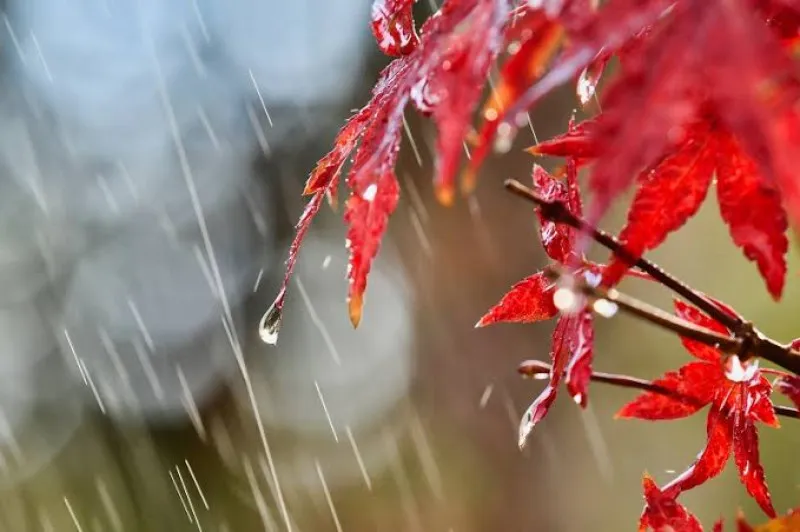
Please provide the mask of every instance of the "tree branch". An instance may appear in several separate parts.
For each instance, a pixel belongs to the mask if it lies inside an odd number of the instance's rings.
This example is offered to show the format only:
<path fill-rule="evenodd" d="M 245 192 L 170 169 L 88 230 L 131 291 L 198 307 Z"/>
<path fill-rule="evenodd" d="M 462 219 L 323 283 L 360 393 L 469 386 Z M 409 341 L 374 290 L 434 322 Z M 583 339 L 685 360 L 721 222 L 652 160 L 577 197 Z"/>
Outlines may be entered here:
<path fill-rule="evenodd" d="M 614 255 L 643 272 L 681 297 L 730 330 L 738 345 L 736 353 L 743 361 L 752 356 L 756 356 L 769 361 L 800 376 L 800 352 L 792 349 L 790 344 L 782 344 L 766 336 L 750 323 L 728 313 L 721 309 L 712 301 L 703 294 L 693 289 L 652 262 L 642 257 L 636 257 L 613 236 L 589 224 L 583 219 L 571 213 L 562 202 L 545 200 L 534 191 L 514 179 L 505 180 L 505 187 L 513 193 L 538 205 L 543 216 L 557 223 L 568 225 L 591 236 L 595 241 L 610 250 Z M 698 339 L 686 333 L 685 325 L 695 326 L 662 311 L 629 297 L 623 296 L 614 290 L 615 297 L 622 298 L 621 302 L 615 301 L 620 307 L 651 322 L 694 339 Z M 732 348 L 734 344 L 724 343 L 725 347 L 725 351 Z M 595 298 L 610 299 L 605 296 L 599 295 Z M 676 331 L 676 326 L 681 327 L 682 332 Z M 700 334 L 708 340 L 710 337 Z M 591 287 L 585 286 L 583 291 Z M 712 332 L 704 330 L 700 332 Z"/>
<path fill-rule="evenodd" d="M 600 372 L 591 372 L 591 381 L 627 388 L 641 390 L 671 397 L 696 404 L 696 399 L 685 396 L 647 380 L 625 375 Z M 537 360 L 527 360 L 519 365 L 518 372 L 525 377 L 537 379 L 546 379 L 551 371 L 551 365 Z M 790 407 L 774 405 L 775 413 L 782 416 L 796 419 L 800 419 L 800 410 Z"/>
<path fill-rule="evenodd" d="M 583 219 L 571 213 L 563 203 L 558 201 L 549 201 L 540 196 L 532 189 L 513 179 L 509 179 L 504 182 L 506 188 L 513 193 L 538 205 L 543 216 L 555 222 L 567 225 L 590 235 L 595 241 L 608 249 L 615 255 L 628 264 L 646 273 L 656 281 L 668 288 L 701 310 L 716 321 L 732 330 L 737 330 L 744 324 L 741 320 L 724 312 L 705 296 L 671 275 L 654 263 L 642 257 L 637 257 L 626 248 L 613 236 L 589 224 Z"/>
<path fill-rule="evenodd" d="M 635 298 L 622 294 L 618 290 L 592 286 L 580 277 L 576 276 L 574 290 L 588 298 L 593 303 L 599 300 L 604 300 L 611 303 L 627 313 L 638 317 L 648 322 L 676 333 L 682 336 L 716 348 L 728 354 L 738 354 L 741 350 L 743 342 L 741 338 L 726 336 L 710 330 L 668 313 L 659 308 L 655 307 Z M 563 275 L 558 269 L 551 267 L 544 272 L 552 280 L 557 280 Z"/>
<path fill-rule="evenodd" d="M 751 328 L 753 336 L 743 337 L 723 335 L 696 325 L 632 297 L 622 294 L 618 290 L 592 286 L 581 278 L 575 278 L 574 290 L 580 293 L 592 301 L 605 300 L 616 305 L 619 309 L 665 329 L 672 331 L 682 336 L 708 345 L 726 353 L 739 355 L 744 361 L 748 356 L 756 356 L 773 363 L 795 374 L 800 376 L 800 352 L 795 351 L 788 345 L 782 345 L 768 338 L 755 329 Z M 545 270 L 547 276 L 552 279 L 558 279 L 561 275 L 557 268 L 552 267 Z"/>

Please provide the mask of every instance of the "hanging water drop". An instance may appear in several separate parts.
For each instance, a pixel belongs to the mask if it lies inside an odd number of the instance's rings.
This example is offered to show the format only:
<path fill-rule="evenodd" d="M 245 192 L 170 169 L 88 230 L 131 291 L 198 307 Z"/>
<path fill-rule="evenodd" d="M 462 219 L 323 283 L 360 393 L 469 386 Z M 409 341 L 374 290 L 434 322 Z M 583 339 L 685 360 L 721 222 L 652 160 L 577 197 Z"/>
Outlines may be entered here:
<path fill-rule="evenodd" d="M 276 345 L 278 340 L 278 336 L 282 320 L 282 307 L 277 300 L 265 313 L 259 323 L 259 336 L 264 343 L 271 345 Z"/>

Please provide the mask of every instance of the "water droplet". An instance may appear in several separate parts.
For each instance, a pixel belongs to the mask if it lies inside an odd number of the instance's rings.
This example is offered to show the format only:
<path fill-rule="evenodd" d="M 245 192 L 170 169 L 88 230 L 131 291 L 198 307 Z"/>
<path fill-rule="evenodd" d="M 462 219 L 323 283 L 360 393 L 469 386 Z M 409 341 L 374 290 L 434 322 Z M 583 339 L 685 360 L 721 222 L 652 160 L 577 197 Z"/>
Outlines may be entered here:
<path fill-rule="evenodd" d="M 583 397 L 581 393 L 579 393 L 574 396 L 573 397 L 574 402 L 579 405 L 581 405 Z"/>
<path fill-rule="evenodd" d="M 566 287 L 561 287 L 556 290 L 553 296 L 553 302 L 557 309 L 563 312 L 569 312 L 574 310 L 577 305 L 577 296 L 572 288 Z"/>
<path fill-rule="evenodd" d="M 378 189 L 377 185 L 373 183 L 369 185 L 365 191 L 362 196 L 365 201 L 372 202 L 375 198 L 377 194 Z"/>
<path fill-rule="evenodd" d="M 618 310 L 618 306 L 614 303 L 608 300 L 604 299 L 597 299 L 593 304 L 593 309 L 596 313 L 605 318 L 611 318 L 616 314 Z"/>
<path fill-rule="evenodd" d="M 498 153 L 507 153 L 511 148 L 513 143 L 512 134 L 512 129 L 509 124 L 504 122 L 498 126 L 494 145 L 494 150 Z"/>
<path fill-rule="evenodd" d="M 755 376 L 758 371 L 758 360 L 748 361 L 743 364 L 739 357 L 735 355 L 731 355 L 726 360 L 724 370 L 726 378 L 734 382 L 743 382 L 751 380 Z"/>
<path fill-rule="evenodd" d="M 528 438 L 530 434 L 534 427 L 533 419 L 533 415 L 530 407 L 524 415 L 519 427 L 519 431 L 518 444 L 520 450 L 524 449 Z"/>
<path fill-rule="evenodd" d="M 278 337 L 282 319 L 282 308 L 277 300 L 267 311 L 263 316 L 259 324 L 259 336 L 264 343 L 271 345 L 277 345 Z"/>
<path fill-rule="evenodd" d="M 328 268 L 331 262 L 332 258 L 330 255 L 327 255 L 324 259 L 322 265 L 322 269 L 324 270 Z"/>
<path fill-rule="evenodd" d="M 600 273 L 591 271 L 592 270 L 587 270 L 583 272 L 583 276 L 587 284 L 592 287 L 595 288 L 599 286 L 602 279 L 602 275 Z"/>

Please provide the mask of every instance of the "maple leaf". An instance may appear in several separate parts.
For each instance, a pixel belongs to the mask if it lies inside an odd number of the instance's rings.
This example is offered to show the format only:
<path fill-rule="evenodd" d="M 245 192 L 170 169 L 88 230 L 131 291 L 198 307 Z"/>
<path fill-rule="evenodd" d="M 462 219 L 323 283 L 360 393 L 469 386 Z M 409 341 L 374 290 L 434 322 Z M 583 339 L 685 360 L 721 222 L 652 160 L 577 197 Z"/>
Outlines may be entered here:
<path fill-rule="evenodd" d="M 532 82 L 539 78 L 544 72 L 548 62 L 561 44 L 563 33 L 563 28 L 559 21 L 552 19 L 545 10 L 532 8 L 526 5 L 517 10 L 512 18 L 505 36 L 510 56 L 500 69 L 499 78 L 480 114 L 482 121 L 470 159 L 468 169 L 462 177 L 462 188 L 466 191 L 473 190 L 475 183 L 475 177 L 478 169 L 488 154 L 502 117 L 510 104 L 514 102 Z"/>
<path fill-rule="evenodd" d="M 781 516 L 774 518 L 763 524 L 753 527 L 746 520 L 744 514 L 741 509 L 737 512 L 736 523 L 736 532 L 795 532 L 800 529 L 800 513 L 797 509 L 791 510 Z M 723 532 L 723 527 L 722 518 L 714 524 L 713 532 Z"/>
<path fill-rule="evenodd" d="M 766 514 L 774 517 L 775 514 L 760 462 L 756 420 L 774 428 L 779 425 L 771 400 L 772 387 L 759 370 L 756 362 L 744 364 L 734 355 L 725 358 L 718 350 L 682 337 L 683 346 L 698 360 L 686 364 L 677 371 L 668 373 L 652 383 L 656 386 L 675 393 L 670 395 L 646 392 L 623 407 L 617 414 L 617 418 L 636 418 L 648 420 L 674 419 L 688 416 L 710 404 L 707 420 L 707 444 L 693 465 L 666 486 L 664 491 L 673 495 L 700 485 L 721 472 L 730 457 L 732 450 L 741 482 Z M 695 308 L 676 300 L 675 305 L 678 316 L 690 322 L 720 334 L 731 334 L 724 327 Z"/>
<path fill-rule="evenodd" d="M 410 54 L 419 42 L 419 38 L 416 34 L 412 12 L 414 0 L 373 0 L 371 12 L 371 26 L 373 34 L 379 47 L 384 54 L 391 56 L 398 56 Z"/>
<path fill-rule="evenodd" d="M 507 137 L 513 135 L 515 130 L 526 123 L 529 108 L 560 85 L 576 78 L 601 55 L 611 55 L 624 48 L 652 24 L 659 19 L 674 2 L 670 0 L 608 0 L 600 10 L 594 9 L 595 3 L 587 1 L 556 0 L 551 2 L 537 2 L 533 5 L 544 4 L 545 11 L 550 18 L 556 18 L 568 30 L 569 44 L 553 62 L 547 73 L 516 98 L 507 108 L 501 117 L 502 134 Z"/>
<path fill-rule="evenodd" d="M 681 168 L 674 167 L 705 142 L 686 133 L 711 110 L 717 123 L 712 147 L 722 150 L 714 167 L 718 174 L 725 174 L 732 186 L 719 188 L 720 206 L 735 242 L 758 266 L 773 297 L 780 297 L 784 279 L 785 217 L 777 191 L 782 192 L 786 206 L 796 222 L 800 221 L 800 181 L 794 178 L 799 162 L 794 148 L 800 140 L 800 123 L 795 106 L 800 85 L 785 42 L 796 41 L 800 24 L 800 8 L 796 2 L 733 0 L 726 2 L 686 1 L 666 5 L 658 2 L 607 2 L 555 61 L 550 71 L 518 98 L 507 114 L 514 118 L 557 85 L 570 79 L 579 69 L 594 68 L 596 73 L 609 55 L 620 55 L 622 70 L 602 98 L 603 118 L 595 123 L 593 140 L 569 135 L 533 148 L 534 153 L 598 157 L 589 181 L 593 201 L 587 220 L 595 224 L 612 200 L 638 178 L 661 169 L 672 176 Z M 692 192 L 699 196 L 708 175 L 692 172 L 699 180 Z M 610 284 L 619 277 L 623 268 L 618 264 L 610 270 Z M 664 235 L 648 235 L 649 243 L 662 241 Z M 686 220 L 674 219 L 664 227 L 679 226 Z M 740 196 L 734 182 L 744 185 L 745 196 Z M 753 217 L 755 212 L 770 213 L 763 220 Z M 671 167 L 654 170 L 662 162 Z"/>
<path fill-rule="evenodd" d="M 691 155 L 705 145 L 704 166 L 717 149 L 715 168 L 723 186 L 719 187 L 722 213 L 735 241 L 748 257 L 756 261 L 772 295 L 778 297 L 782 289 L 785 218 L 777 191 L 783 192 L 796 215 L 798 184 L 789 165 L 795 163 L 793 146 L 798 137 L 798 121 L 794 107 L 799 90 L 793 66 L 769 28 L 743 0 L 724 2 L 679 2 L 656 25 L 641 45 L 629 53 L 621 73 L 604 96 L 602 118 L 598 122 L 591 148 L 600 152 L 589 181 L 594 200 L 588 221 L 595 222 L 613 199 L 638 177 L 662 170 L 669 174 L 656 181 L 661 184 L 681 176 L 687 181 L 697 180 L 695 189 L 702 191 L 710 173 L 694 171 Z M 712 139 L 699 138 L 694 124 L 705 121 L 710 109 L 714 112 Z M 769 205 L 766 220 L 753 219 L 752 212 Z M 664 226 L 681 226 L 683 221 L 677 218 Z M 713 65 L 713 77 L 708 79 L 709 71 L 700 64 Z M 731 182 L 744 186 L 745 196 L 736 197 L 740 189 Z M 746 38 L 747 50 L 735 49 Z M 676 184 L 674 190 L 684 190 Z"/>
<path fill-rule="evenodd" d="M 438 129 L 436 185 L 437 195 L 442 202 L 448 203 L 452 197 L 453 182 L 462 149 L 462 143 L 490 66 L 502 43 L 502 34 L 509 10 L 507 0 L 446 0 L 435 15 L 429 18 L 421 28 L 417 40 L 411 16 L 412 0 L 378 0 L 372 5 L 373 30 L 381 48 L 389 54 L 400 55 L 382 71 L 367 104 L 346 123 L 335 139 L 333 149 L 319 161 L 306 182 L 304 194 L 315 195 L 305 212 L 287 262 L 286 276 L 273 307 L 279 315 L 270 322 L 280 324 L 279 314 L 302 236 L 319 207 L 320 195 L 326 195 L 331 202 L 335 201 L 339 178 L 346 162 L 353 156 L 346 180 L 351 195 L 345 206 L 344 219 L 348 225 L 347 244 L 350 254 L 348 266 L 348 305 L 351 322 L 357 327 L 361 316 L 368 275 L 390 217 L 398 203 L 399 189 L 394 170 L 403 129 L 403 113 L 410 100 L 423 113 L 432 115 Z"/>
<path fill-rule="evenodd" d="M 643 488 L 646 504 L 640 519 L 639 532 L 645 532 L 649 530 L 656 532 L 671 532 L 675 531 L 688 532 L 702 532 L 702 526 L 695 516 L 688 512 L 686 508 L 676 501 L 674 497 L 662 491 L 646 473 L 643 478 Z"/>
<path fill-rule="evenodd" d="M 740 527 L 738 532 L 794 532 L 800 529 L 800 509 L 796 508 L 789 511 L 785 514 L 755 527 L 750 527 L 742 520 L 741 522 L 748 528 Z"/>
<path fill-rule="evenodd" d="M 572 157 L 579 160 L 596 158 L 601 154 L 599 142 L 597 140 L 598 118 L 578 122 L 565 133 L 554 138 L 529 147 L 526 151 L 534 155 L 546 155 L 562 157 Z"/>
<path fill-rule="evenodd" d="M 669 234 L 683 226 L 699 209 L 705 199 L 715 172 L 718 201 L 723 219 L 728 226 L 732 239 L 748 259 L 755 261 L 770 293 L 778 300 L 783 289 L 787 268 L 785 255 L 788 249 L 787 229 L 788 224 L 778 191 L 760 175 L 755 163 L 741 148 L 740 144 L 721 124 L 719 118 L 707 115 L 701 120 L 686 127 L 682 138 L 671 152 L 658 161 L 655 166 L 640 173 L 637 179 L 636 192 L 624 226 L 618 238 L 632 256 L 637 257 L 661 244 Z M 602 152 L 599 136 L 603 129 L 602 116 L 582 123 L 571 131 L 529 149 L 536 154 L 584 157 L 600 157 Z M 610 286 L 616 284 L 630 265 L 622 259 L 614 256 L 605 272 L 604 283 Z"/>
<path fill-rule="evenodd" d="M 564 379 L 569 394 L 579 405 L 586 407 L 593 354 L 593 313 L 585 308 L 577 308 L 560 316 L 554 328 L 550 353 L 551 365 L 548 385 L 525 411 L 519 430 L 519 446 L 523 446 L 533 428 L 548 412 L 557 395 L 558 384 Z M 559 313 L 553 301 L 555 286 L 553 282 L 548 280 L 544 272 L 538 272 L 514 285 L 508 293 L 481 318 L 475 327 L 481 327 L 500 322 L 530 323 L 555 317 Z M 584 277 L 589 283 L 598 284 L 603 266 L 588 261 L 575 251 L 575 244 L 579 235 L 573 228 L 550 220 L 537 209 L 540 225 L 539 237 L 547 255 L 557 263 L 574 266 L 573 274 Z M 545 200 L 562 202 L 572 214 L 580 216 L 583 210 L 577 180 L 577 170 L 573 160 L 567 162 L 566 177 L 564 181 L 555 178 L 538 165 L 534 166 L 532 179 L 534 188 Z"/>

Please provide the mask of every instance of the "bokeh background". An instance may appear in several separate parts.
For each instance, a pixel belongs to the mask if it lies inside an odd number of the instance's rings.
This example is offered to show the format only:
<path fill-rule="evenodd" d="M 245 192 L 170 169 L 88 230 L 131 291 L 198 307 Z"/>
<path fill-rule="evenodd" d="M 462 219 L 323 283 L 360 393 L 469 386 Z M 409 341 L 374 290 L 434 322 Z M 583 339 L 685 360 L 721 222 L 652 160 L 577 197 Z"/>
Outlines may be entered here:
<path fill-rule="evenodd" d="M 385 59 L 378 55 L 368 30 L 369 0 L 260 0 L 4 0 L 0 72 L 0 511 L 2 531 L 254 531 L 258 530 L 435 531 L 439 532 L 632 530 L 641 508 L 640 479 L 645 469 L 661 483 L 690 464 L 704 442 L 704 416 L 667 423 L 613 421 L 613 414 L 633 393 L 594 385 L 588 410 L 561 399 L 523 452 L 515 446 L 519 418 L 542 384 L 519 379 L 515 367 L 526 358 L 547 359 L 552 324 L 502 325 L 476 331 L 473 324 L 514 282 L 546 264 L 530 206 L 502 191 L 503 178 L 528 179 L 532 161 L 520 148 L 562 130 L 577 103 L 569 87 L 550 97 L 532 114 L 533 127 L 510 153 L 485 164 L 477 193 L 446 210 L 434 202 L 431 188 L 434 130 L 410 110 L 398 169 L 403 195 L 370 280 L 363 324 L 354 332 L 346 317 L 344 231 L 340 213 L 322 211 L 302 250 L 277 348 L 260 342 L 256 325 L 277 292 L 305 177 L 353 109 L 361 104 Z M 779 340 L 800 336 L 797 252 L 792 248 L 787 292 L 781 304 L 770 301 L 755 270 L 730 243 L 711 196 L 702 212 L 651 257 L 693 285 L 730 303 Z M 652 377 L 688 359 L 676 338 L 620 315 L 597 327 L 596 369 Z M 763 459 L 777 508 L 786 509 L 799 503 L 800 469 L 796 459 L 800 425 L 788 419 L 781 430 L 762 429 Z M 721 477 L 681 498 L 705 523 L 743 508 L 755 523 L 762 519 L 729 468 Z M 669 309 L 669 295 L 656 286 L 630 281 L 625 291 Z M 623 221 L 625 200 L 603 223 L 613 230 Z M 437 3 L 417 3 L 420 18 Z"/>

